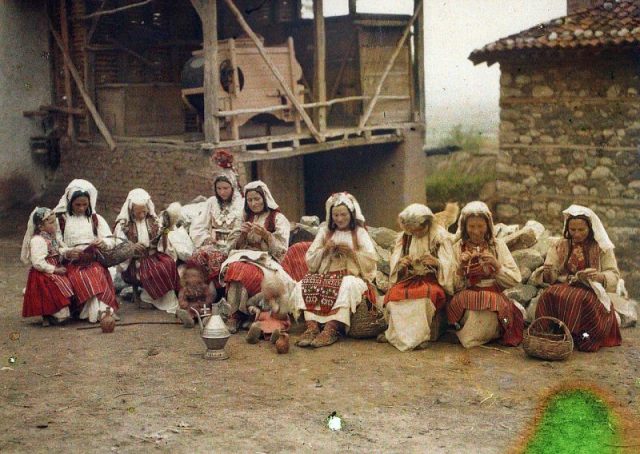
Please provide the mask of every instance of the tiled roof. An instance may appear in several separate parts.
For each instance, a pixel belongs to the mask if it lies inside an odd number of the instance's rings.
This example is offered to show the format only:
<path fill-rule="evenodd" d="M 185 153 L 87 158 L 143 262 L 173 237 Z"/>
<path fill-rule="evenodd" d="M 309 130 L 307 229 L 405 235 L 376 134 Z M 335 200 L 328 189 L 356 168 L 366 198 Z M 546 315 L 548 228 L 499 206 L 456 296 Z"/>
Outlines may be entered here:
<path fill-rule="evenodd" d="M 472 52 L 468 58 L 475 64 L 487 61 L 490 64 L 500 59 L 500 55 L 524 49 L 564 49 L 596 47 L 600 46 L 637 45 L 640 41 L 640 0 L 619 0 L 605 2 L 599 6 L 578 11 L 573 14 L 543 23 L 518 33 L 498 40 Z"/>

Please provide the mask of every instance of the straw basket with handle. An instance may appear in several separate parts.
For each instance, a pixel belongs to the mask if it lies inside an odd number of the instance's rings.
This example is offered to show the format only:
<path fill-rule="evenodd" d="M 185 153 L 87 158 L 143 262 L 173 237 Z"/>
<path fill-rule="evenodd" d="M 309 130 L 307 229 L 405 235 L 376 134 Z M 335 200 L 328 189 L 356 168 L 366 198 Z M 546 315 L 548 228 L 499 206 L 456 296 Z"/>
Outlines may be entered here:
<path fill-rule="evenodd" d="M 535 319 L 524 333 L 523 346 L 526 353 L 531 356 L 547 360 L 564 360 L 572 353 L 574 344 L 572 336 L 566 324 L 560 320 L 553 317 L 544 316 Z M 548 320 L 557 325 L 563 330 L 563 334 L 557 334 L 552 332 L 548 329 L 544 329 L 541 323 L 542 320 Z"/>
<path fill-rule="evenodd" d="M 136 257 L 135 247 L 134 243 L 125 239 L 113 235 L 106 238 L 114 238 L 117 244 L 113 248 L 104 250 L 96 248 L 94 251 L 96 260 L 105 267 L 108 268 L 124 262 L 132 258 Z"/>
<path fill-rule="evenodd" d="M 351 315 L 351 325 L 348 334 L 349 337 L 358 339 L 371 338 L 375 337 L 387 329 L 387 324 L 384 318 L 383 312 L 378 309 L 372 302 L 370 302 L 364 297 L 363 301 L 358 305 L 355 313 Z"/>

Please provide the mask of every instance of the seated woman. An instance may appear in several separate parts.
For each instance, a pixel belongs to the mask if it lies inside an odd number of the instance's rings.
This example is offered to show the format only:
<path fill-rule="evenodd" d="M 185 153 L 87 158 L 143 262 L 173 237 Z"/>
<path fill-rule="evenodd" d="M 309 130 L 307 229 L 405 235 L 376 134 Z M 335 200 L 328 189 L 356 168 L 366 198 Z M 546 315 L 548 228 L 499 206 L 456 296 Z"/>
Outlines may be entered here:
<path fill-rule="evenodd" d="M 56 234 L 58 242 L 67 246 L 60 250 L 64 258 L 68 260 L 66 264 L 67 274 L 74 292 L 75 300 L 71 308 L 72 314 L 93 323 L 98 321 L 100 312 L 107 311 L 109 306 L 116 311 L 119 306 L 110 272 L 95 259 L 95 249 L 107 249 L 113 246 L 110 229 L 104 218 L 95 212 L 98 192 L 90 182 L 78 178 L 69 184 L 54 211 L 58 218 L 59 229 Z"/>
<path fill-rule="evenodd" d="M 390 261 L 391 273 L 389 278 L 391 287 L 385 297 L 385 314 L 388 321 L 388 330 L 379 336 L 379 341 L 388 341 L 401 351 L 427 347 L 431 334 L 431 325 L 437 311 L 444 308 L 446 300 L 445 290 L 452 294 L 453 268 L 453 255 L 451 241 L 445 229 L 434 222 L 434 215 L 427 206 L 419 204 L 411 204 L 399 214 L 398 221 L 403 231 L 398 238 Z"/>
<path fill-rule="evenodd" d="M 261 181 L 253 181 L 244 187 L 245 199 L 243 221 L 239 229 L 231 233 L 228 239 L 231 252 L 228 258 L 221 266 L 221 274 L 227 287 L 227 300 L 231 307 L 231 314 L 226 322 L 231 333 L 237 332 L 240 322 L 249 318 L 246 305 L 248 298 L 260 292 L 261 283 L 265 273 L 277 273 L 282 280 L 287 283 L 292 280 L 279 264 L 287 251 L 290 231 L 289 222 L 281 212 L 268 187 Z"/>
<path fill-rule="evenodd" d="M 524 324 L 522 312 L 503 294 L 503 290 L 517 285 L 521 280 L 519 269 L 506 245 L 502 240 L 495 237 L 492 215 L 485 203 L 477 201 L 467 204 L 461 211 L 456 239 L 453 247 L 456 270 L 454 277 L 454 288 L 460 291 L 454 295 L 447 309 L 447 316 L 450 324 L 463 327 L 456 332 L 462 345 L 467 348 L 483 344 L 498 338 L 503 345 L 516 346 L 522 341 Z"/>
<path fill-rule="evenodd" d="M 155 211 L 154 205 L 149 194 L 143 189 L 137 188 L 130 191 L 116 219 L 115 236 L 127 239 L 135 244 L 136 257 L 118 265 L 124 281 L 132 285 L 138 285 L 142 287 L 140 298 L 142 302 L 148 304 L 172 314 L 176 311 L 178 304 L 177 293 L 180 288 L 179 279 L 175 260 L 163 251 L 169 249 L 168 238 L 168 232 L 164 232 Z"/>
<path fill-rule="evenodd" d="M 331 195 L 326 203 L 326 216 L 327 224 L 321 227 L 306 255 L 309 272 L 296 286 L 292 296 L 294 307 L 304 311 L 306 330 L 296 343 L 301 347 L 322 347 L 330 345 L 338 341 L 340 332 L 348 331 L 351 316 L 363 299 L 365 292 L 372 303 L 376 301 L 375 289 L 368 284 L 376 276 L 377 254 L 373 243 L 364 225 L 365 221 L 358 203 L 351 194 L 343 192 Z M 325 325 L 321 332 L 320 325 Z"/>
<path fill-rule="evenodd" d="M 613 244 L 610 240 L 599 218 L 591 209 L 577 205 L 572 205 L 563 212 L 565 220 L 563 234 L 564 238 L 549 248 L 543 270 L 543 280 L 552 285 L 543 292 L 536 309 L 536 317 L 551 316 L 563 321 L 572 333 L 576 347 L 581 351 L 594 352 L 601 348 L 621 345 L 621 337 L 618 320 L 606 292 L 615 292 L 619 277 Z"/>
<path fill-rule="evenodd" d="M 66 274 L 66 269 L 61 264 L 60 258 L 59 245 L 55 237 L 57 228 L 55 214 L 48 208 L 36 207 L 30 215 L 26 232 L 23 241 L 21 253 L 21 260 L 26 264 L 31 264 L 23 301 L 22 317 L 42 316 L 44 326 L 63 323 L 70 317 L 69 308 L 73 294 L 72 286 Z"/>
<path fill-rule="evenodd" d="M 195 218 L 191 224 L 189 232 L 196 248 L 191 259 L 200 263 L 205 270 L 208 281 L 214 283 L 217 288 L 221 287 L 219 276 L 221 265 L 227 258 L 229 250 L 228 236 L 231 232 L 240 228 L 244 201 L 234 173 L 229 169 L 223 169 L 214 178 L 214 196 L 208 199 L 204 210 Z"/>

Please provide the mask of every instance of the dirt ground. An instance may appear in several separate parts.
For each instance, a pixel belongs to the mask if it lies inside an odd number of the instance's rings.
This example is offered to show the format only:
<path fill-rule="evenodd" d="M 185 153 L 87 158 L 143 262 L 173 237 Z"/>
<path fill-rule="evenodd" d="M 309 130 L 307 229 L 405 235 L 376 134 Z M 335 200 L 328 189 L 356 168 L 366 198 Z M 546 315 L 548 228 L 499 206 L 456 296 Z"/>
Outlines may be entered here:
<path fill-rule="evenodd" d="M 270 344 L 248 345 L 243 334 L 232 336 L 226 348 L 231 358 L 225 361 L 205 361 L 201 357 L 204 347 L 196 330 L 187 330 L 179 325 L 144 325 L 119 327 L 109 336 L 97 330 L 77 330 L 89 324 L 78 322 L 62 327 L 41 327 L 35 319 L 21 319 L 22 292 L 28 269 L 18 260 L 22 226 L 0 224 L 0 368 L 0 452 L 33 452 L 236 452 L 259 453 L 290 452 L 419 452 L 502 453 L 512 448 L 531 422 L 541 393 L 565 381 L 579 379 L 597 384 L 629 410 L 628 416 L 640 421 L 640 328 L 623 330 L 623 347 L 600 350 L 598 354 L 575 353 L 566 362 L 552 363 L 528 358 L 521 348 L 506 348 L 496 345 L 466 351 L 458 345 L 438 341 L 425 351 L 402 353 L 387 344 L 346 339 L 326 349 L 305 350 L 292 346 L 289 355 L 277 355 Z M 123 301 L 121 308 L 122 321 L 172 321 L 172 317 L 157 311 L 141 310 Z M 343 430 L 334 433 L 326 427 L 325 418 L 334 411 L 344 420 Z"/>

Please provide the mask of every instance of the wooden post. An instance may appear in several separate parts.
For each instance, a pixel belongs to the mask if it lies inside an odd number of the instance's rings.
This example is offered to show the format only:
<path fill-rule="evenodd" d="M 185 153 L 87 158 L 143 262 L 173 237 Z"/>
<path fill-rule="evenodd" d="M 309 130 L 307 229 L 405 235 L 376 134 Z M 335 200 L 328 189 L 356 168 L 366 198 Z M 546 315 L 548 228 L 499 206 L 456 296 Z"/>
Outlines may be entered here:
<path fill-rule="evenodd" d="M 424 23 L 424 12 L 421 12 L 417 18 L 414 27 L 414 52 L 415 64 L 414 78 L 415 76 L 414 85 L 415 89 L 414 93 L 415 101 L 417 105 L 419 118 L 414 120 L 424 124 L 426 122 L 425 89 L 425 55 L 424 38 L 425 34 Z M 416 3 L 414 8 L 418 8 L 418 4 Z"/>
<path fill-rule="evenodd" d="M 349 14 L 351 15 L 355 15 L 357 12 L 357 0 L 349 0 Z"/>
<path fill-rule="evenodd" d="M 69 53 L 69 39 L 67 15 L 66 0 L 60 0 L 60 6 L 59 10 L 61 34 L 62 43 L 66 52 Z M 64 75 L 64 84 L 66 103 L 67 107 L 72 108 L 73 106 L 73 98 L 70 73 L 68 67 L 65 65 L 63 69 Z M 74 138 L 75 134 L 74 120 L 73 115 L 69 114 L 67 117 L 67 133 L 70 138 Z"/>
<path fill-rule="evenodd" d="M 235 40 L 232 38 L 228 40 L 231 64 L 232 68 L 232 89 L 230 93 L 229 99 L 230 103 L 230 110 L 233 110 L 234 102 L 233 104 L 234 97 L 239 95 L 240 89 L 239 76 L 237 66 L 236 55 Z M 239 140 L 239 131 L 237 118 L 236 114 L 230 118 L 231 124 L 232 136 L 233 140 Z"/>
<path fill-rule="evenodd" d="M 112 151 L 116 149 L 116 144 L 111 134 L 98 112 L 91 98 L 85 89 L 82 79 L 74 65 L 69 54 L 64 47 L 61 36 L 56 31 L 50 18 L 49 17 L 48 23 L 51 33 L 62 53 L 65 65 L 69 70 L 83 99 L 87 108 L 91 114 L 99 130 Z"/>
<path fill-rule="evenodd" d="M 194 7 L 199 14 L 202 22 L 203 36 L 203 44 L 205 64 L 204 65 L 204 100 L 205 107 L 204 120 L 204 133 L 206 141 L 216 144 L 220 142 L 220 134 L 218 117 L 215 115 L 218 110 L 218 91 L 220 83 L 219 67 L 218 62 L 217 9 L 217 0 L 191 0 Z"/>
<path fill-rule="evenodd" d="M 398 56 L 404 45 L 414 23 L 422 11 L 422 0 L 416 0 L 416 4 L 414 14 L 406 26 L 401 38 L 397 44 L 391 57 L 381 77 L 377 84 L 373 97 L 367 106 L 359 124 L 360 129 L 364 128 L 370 117 L 381 93 L 382 87 Z"/>
<path fill-rule="evenodd" d="M 295 52 L 293 38 L 289 36 L 287 40 L 289 55 L 289 63 L 290 71 L 291 87 L 295 95 L 297 95 L 298 86 L 298 82 L 295 77 L 294 72 L 294 68 L 296 63 L 295 58 Z M 294 114 L 294 119 L 295 129 L 296 133 L 301 133 L 300 116 L 296 111 Z"/>
<path fill-rule="evenodd" d="M 248 24 L 232 0 L 224 0 L 227 5 L 237 20 L 243 30 L 253 42 L 262 58 L 278 81 L 281 87 L 289 100 L 298 112 L 316 141 L 320 143 L 325 141 L 325 139 L 316 128 L 301 104 L 292 91 L 277 68 L 273 63 L 266 53 L 263 45 L 260 40 Z"/>
<path fill-rule="evenodd" d="M 313 0 L 314 26 L 314 93 L 316 102 L 326 102 L 326 52 L 325 23 L 323 11 L 324 0 Z M 326 132 L 327 120 L 326 116 L 327 110 L 325 106 L 320 106 L 315 111 L 315 117 L 316 123 L 320 132 Z"/>

